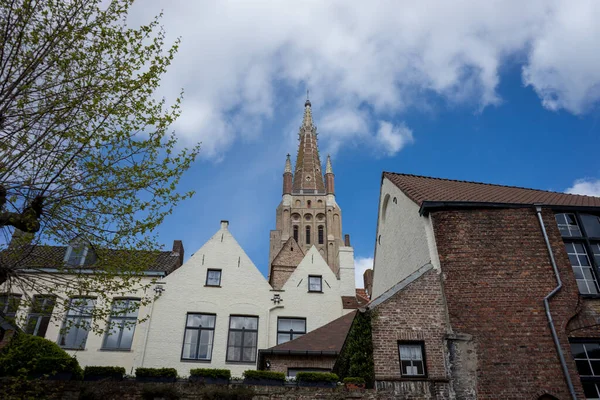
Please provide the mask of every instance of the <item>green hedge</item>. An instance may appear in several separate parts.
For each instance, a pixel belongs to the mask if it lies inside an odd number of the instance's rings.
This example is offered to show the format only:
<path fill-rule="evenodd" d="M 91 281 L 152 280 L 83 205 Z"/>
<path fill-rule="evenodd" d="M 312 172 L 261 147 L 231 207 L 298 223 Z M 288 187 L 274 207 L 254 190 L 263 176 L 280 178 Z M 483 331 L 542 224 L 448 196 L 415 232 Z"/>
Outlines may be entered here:
<path fill-rule="evenodd" d="M 227 369 L 222 369 L 200 368 L 195 369 L 190 369 L 190 376 L 196 376 L 209 378 L 213 378 L 218 379 L 216 378 L 231 379 L 231 371 Z"/>
<path fill-rule="evenodd" d="M 360 377 L 347 377 L 343 379 L 343 383 L 358 384 L 365 384 L 365 382 L 364 378 Z"/>
<path fill-rule="evenodd" d="M 174 368 L 137 368 L 135 372 L 136 377 L 177 377 L 177 370 Z"/>
<path fill-rule="evenodd" d="M 246 370 L 243 374 L 244 378 L 249 379 L 268 379 L 272 380 L 285 381 L 286 375 L 282 372 L 264 371 L 250 370 Z"/>
<path fill-rule="evenodd" d="M 90 376 L 97 375 L 95 376 L 114 375 L 125 375 L 126 371 L 124 367 L 110 366 L 86 366 L 84 369 L 84 376 Z"/>
<path fill-rule="evenodd" d="M 339 378 L 337 374 L 326 372 L 327 373 L 321 372 L 298 372 L 296 375 L 296 380 L 299 382 L 338 382 Z"/>
<path fill-rule="evenodd" d="M 371 318 L 377 318 L 376 313 L 371 311 L 366 313 L 358 312 L 348 333 L 346 340 L 334 367 L 333 372 L 337 373 L 341 378 L 352 377 L 361 377 L 365 380 L 366 388 L 374 388 L 374 369 L 373 356 L 372 331 Z"/>
<path fill-rule="evenodd" d="M 23 333 L 16 333 L 5 347 L 0 350 L 0 376 L 34 376 L 42 374 L 47 375 L 53 375 L 59 373 L 72 373 L 75 379 L 81 379 L 83 374 L 78 362 L 75 358 L 71 356 L 62 349 L 55 343 L 43 338 Z"/>

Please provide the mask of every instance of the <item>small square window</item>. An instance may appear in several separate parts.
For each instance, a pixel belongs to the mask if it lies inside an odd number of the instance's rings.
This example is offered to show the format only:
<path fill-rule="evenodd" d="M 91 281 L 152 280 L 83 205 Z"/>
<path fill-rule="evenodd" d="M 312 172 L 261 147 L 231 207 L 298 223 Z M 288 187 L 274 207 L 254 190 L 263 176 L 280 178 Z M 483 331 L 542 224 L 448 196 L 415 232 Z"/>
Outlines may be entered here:
<path fill-rule="evenodd" d="M 219 269 L 208 269 L 207 274 L 206 282 L 206 286 L 220 286 L 221 282 L 221 270 Z"/>
<path fill-rule="evenodd" d="M 403 343 L 399 343 L 399 351 L 401 375 L 404 377 L 422 377 L 426 376 L 424 356 L 424 344 L 417 342 L 405 342 Z"/>
<path fill-rule="evenodd" d="M 322 292 L 322 277 L 320 276 L 309 276 L 308 282 L 309 286 L 309 292 Z"/>

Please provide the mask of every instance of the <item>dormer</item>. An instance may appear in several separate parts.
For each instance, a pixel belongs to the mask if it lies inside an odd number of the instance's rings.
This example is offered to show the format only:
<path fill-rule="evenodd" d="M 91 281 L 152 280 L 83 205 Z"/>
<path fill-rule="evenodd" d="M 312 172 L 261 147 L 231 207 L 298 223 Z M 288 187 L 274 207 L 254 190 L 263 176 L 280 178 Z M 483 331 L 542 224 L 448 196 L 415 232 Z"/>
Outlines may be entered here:
<path fill-rule="evenodd" d="M 89 261 L 88 264 L 92 264 L 95 260 L 95 256 L 91 247 L 90 243 L 85 238 L 77 237 L 70 242 L 67 248 L 64 261 L 66 265 L 70 267 L 84 266 L 86 259 Z M 90 254 L 90 257 L 87 255 Z"/>

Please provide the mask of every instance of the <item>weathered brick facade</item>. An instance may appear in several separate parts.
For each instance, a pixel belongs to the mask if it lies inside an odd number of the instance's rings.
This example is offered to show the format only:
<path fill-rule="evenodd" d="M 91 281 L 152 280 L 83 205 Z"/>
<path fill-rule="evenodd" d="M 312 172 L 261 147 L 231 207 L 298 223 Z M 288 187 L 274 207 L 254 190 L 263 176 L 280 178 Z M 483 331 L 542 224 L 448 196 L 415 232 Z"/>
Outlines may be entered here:
<path fill-rule="evenodd" d="M 281 354 L 273 354 L 266 357 L 270 362 L 270 371 L 282 372 L 287 374 L 289 368 L 293 369 L 296 368 L 312 368 L 330 371 L 335 363 L 336 356 L 317 355 L 303 356 L 292 356 Z"/>
<path fill-rule="evenodd" d="M 471 335 L 477 354 L 477 399 L 535 399 L 547 393 L 559 398 L 570 398 L 567 386 L 553 341 L 543 305 L 543 298 L 556 287 L 556 280 L 534 208 L 512 209 L 476 209 L 434 212 L 432 216 L 438 253 L 443 274 L 449 321 L 454 332 Z M 570 354 L 567 326 L 573 335 L 600 337 L 600 332 L 595 324 L 599 315 L 594 312 L 595 304 L 581 301 L 574 276 L 552 211 L 544 208 L 543 217 L 564 287 L 550 302 L 552 315 L 578 397 L 584 398 L 576 366 Z"/>

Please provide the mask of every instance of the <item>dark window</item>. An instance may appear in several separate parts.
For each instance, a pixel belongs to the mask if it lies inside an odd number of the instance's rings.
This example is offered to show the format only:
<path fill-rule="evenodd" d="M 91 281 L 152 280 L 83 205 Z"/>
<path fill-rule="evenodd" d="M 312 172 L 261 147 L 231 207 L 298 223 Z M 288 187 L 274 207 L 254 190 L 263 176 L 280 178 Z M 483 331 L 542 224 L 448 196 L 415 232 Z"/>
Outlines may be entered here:
<path fill-rule="evenodd" d="M 311 208 L 311 202 L 309 199 L 307 202 L 307 208 Z"/>
<path fill-rule="evenodd" d="M 598 295 L 600 292 L 600 288 L 598 284 L 598 269 L 600 266 L 600 220 L 598 216 L 581 213 L 574 212 L 570 213 L 559 213 L 555 215 L 559 229 L 564 239 L 567 253 L 581 294 L 587 294 Z"/>
<path fill-rule="evenodd" d="M 414 342 L 408 343 L 399 343 L 399 350 L 401 374 L 402 376 L 411 377 L 423 377 L 426 375 L 424 357 L 424 344 L 421 342 Z"/>
<path fill-rule="evenodd" d="M 18 310 L 21 299 L 21 294 L 13 294 L 5 293 L 0 295 L 0 311 L 2 311 L 6 319 L 11 322 L 15 322 L 16 314 Z"/>
<path fill-rule="evenodd" d="M 310 244 L 311 242 L 311 230 L 310 226 L 306 226 L 306 244 Z"/>
<path fill-rule="evenodd" d="M 68 307 L 62 334 L 59 339 L 60 346 L 72 349 L 84 349 L 88 334 L 91 327 L 92 315 L 95 304 L 95 299 L 91 298 L 71 298 Z"/>
<path fill-rule="evenodd" d="M 227 352 L 226 361 L 238 362 L 255 363 L 256 361 L 258 326 L 258 317 L 240 316 L 231 316 L 230 321 Z"/>
<path fill-rule="evenodd" d="M 221 282 L 221 270 L 219 269 L 208 269 L 207 274 L 206 281 L 206 285 L 209 286 L 220 286 Z"/>
<path fill-rule="evenodd" d="M 37 336 L 44 337 L 46 333 L 51 317 L 55 303 L 55 296 L 43 296 L 37 295 L 33 297 L 31 309 L 27 317 L 26 327 L 25 329 L 26 333 Z"/>
<path fill-rule="evenodd" d="M 297 338 L 301 336 L 306 333 L 306 318 L 278 318 L 277 335 L 277 344 L 281 344 Z"/>
<path fill-rule="evenodd" d="M 308 282 L 309 288 L 309 292 L 322 292 L 322 277 L 320 276 L 309 276 Z"/>
<path fill-rule="evenodd" d="M 103 349 L 126 350 L 131 349 L 138 314 L 139 304 L 139 300 L 135 299 L 118 299 L 113 301 L 109 323 L 103 345 Z"/>
<path fill-rule="evenodd" d="M 209 314 L 205 314 L 187 313 L 186 326 L 182 354 L 182 359 L 211 360 L 216 316 Z"/>
<path fill-rule="evenodd" d="M 600 341 L 586 341 L 571 343 L 571 349 L 572 355 L 576 363 L 577 369 L 581 379 L 586 399 L 600 399 Z"/>
<path fill-rule="evenodd" d="M 323 244 L 324 242 L 324 228 L 321 224 L 318 228 L 318 242 L 319 244 Z"/>
<path fill-rule="evenodd" d="M 294 225 L 293 228 L 293 235 L 294 239 L 297 243 L 299 242 L 298 237 L 299 233 L 299 229 L 297 225 Z"/>

